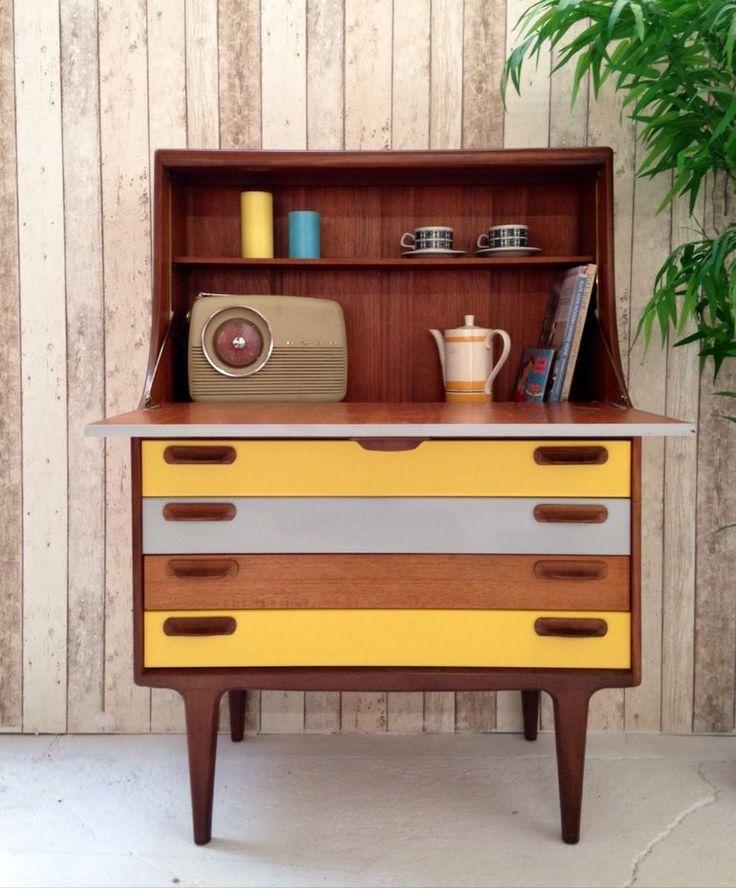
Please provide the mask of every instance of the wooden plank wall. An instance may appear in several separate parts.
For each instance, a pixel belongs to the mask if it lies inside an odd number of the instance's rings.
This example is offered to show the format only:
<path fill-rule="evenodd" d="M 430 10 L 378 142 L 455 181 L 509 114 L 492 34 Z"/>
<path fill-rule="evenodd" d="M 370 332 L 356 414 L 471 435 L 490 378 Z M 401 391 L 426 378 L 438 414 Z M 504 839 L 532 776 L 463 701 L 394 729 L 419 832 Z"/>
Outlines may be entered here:
<path fill-rule="evenodd" d="M 726 580 L 736 566 L 736 536 L 714 530 L 736 516 L 736 488 L 727 482 L 736 450 L 736 429 L 718 418 L 721 407 L 692 350 L 630 347 L 637 318 L 649 295 L 653 274 L 670 247 L 688 237 L 685 207 L 653 216 L 668 182 L 637 182 L 635 135 L 610 91 L 594 103 L 585 86 L 578 106 L 569 108 L 570 72 L 550 73 L 553 60 L 546 54 L 525 73 L 524 95 L 503 106 L 497 93 L 501 69 L 524 0 L 132 0 L 64 0 L 59 4 L 0 0 L 0 256 L 3 347 L 0 351 L 0 481 L 5 519 L 0 524 L 3 610 L 0 614 L 0 731 L 180 731 L 181 707 L 172 694 L 135 688 L 131 680 L 128 446 L 85 439 L 81 430 L 87 421 L 135 406 L 141 390 L 148 339 L 151 272 L 151 168 L 157 146 L 386 149 L 611 144 L 616 150 L 616 273 L 621 345 L 633 398 L 637 405 L 701 423 L 698 441 L 646 442 L 644 450 L 644 683 L 639 689 L 596 696 L 590 726 L 613 730 L 734 732 L 736 587 Z M 516 730 L 521 722 L 517 694 L 353 694 L 269 692 L 249 696 L 248 728 L 273 732 Z M 734 215 L 718 183 L 700 209 L 707 226 Z M 736 389 L 736 366 L 726 371 L 719 387 Z"/>

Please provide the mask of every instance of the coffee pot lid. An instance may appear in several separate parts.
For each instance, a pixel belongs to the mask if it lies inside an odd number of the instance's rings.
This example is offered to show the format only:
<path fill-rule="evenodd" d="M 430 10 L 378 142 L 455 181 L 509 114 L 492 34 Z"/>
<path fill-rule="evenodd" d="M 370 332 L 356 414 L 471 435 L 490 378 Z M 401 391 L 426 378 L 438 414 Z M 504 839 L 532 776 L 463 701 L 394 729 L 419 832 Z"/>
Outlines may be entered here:
<path fill-rule="evenodd" d="M 464 315 L 464 325 L 459 327 L 445 330 L 445 336 L 468 336 L 481 333 L 486 334 L 488 330 L 475 324 L 475 315 Z"/>

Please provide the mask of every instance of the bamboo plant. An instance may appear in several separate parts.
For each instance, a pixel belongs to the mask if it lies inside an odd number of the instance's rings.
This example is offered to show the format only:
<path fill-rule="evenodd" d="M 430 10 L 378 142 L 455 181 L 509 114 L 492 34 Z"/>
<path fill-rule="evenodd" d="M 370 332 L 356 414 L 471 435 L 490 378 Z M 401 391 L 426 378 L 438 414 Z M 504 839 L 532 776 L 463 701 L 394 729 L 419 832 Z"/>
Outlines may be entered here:
<path fill-rule="evenodd" d="M 736 80 L 734 62 L 736 35 L 736 0 L 537 0 L 524 12 L 517 25 L 518 43 L 506 61 L 502 89 L 504 97 L 510 82 L 519 93 L 523 65 L 528 58 L 537 58 L 545 45 L 556 51 L 554 70 L 574 63 L 572 102 L 576 100 L 582 80 L 589 75 L 595 98 L 609 77 L 615 90 L 622 94 L 623 113 L 635 122 L 644 157 L 637 169 L 638 177 L 671 176 L 671 185 L 659 210 L 678 198 L 686 197 L 698 238 L 673 249 L 655 277 L 652 296 L 639 321 L 637 332 L 649 343 L 656 323 L 664 344 L 671 330 L 679 337 L 676 345 L 697 341 L 702 364 L 711 357 L 715 377 L 726 358 L 736 357 L 736 224 L 732 220 L 717 231 L 706 231 L 697 210 L 705 188 L 721 182 L 732 199 L 736 182 Z"/>

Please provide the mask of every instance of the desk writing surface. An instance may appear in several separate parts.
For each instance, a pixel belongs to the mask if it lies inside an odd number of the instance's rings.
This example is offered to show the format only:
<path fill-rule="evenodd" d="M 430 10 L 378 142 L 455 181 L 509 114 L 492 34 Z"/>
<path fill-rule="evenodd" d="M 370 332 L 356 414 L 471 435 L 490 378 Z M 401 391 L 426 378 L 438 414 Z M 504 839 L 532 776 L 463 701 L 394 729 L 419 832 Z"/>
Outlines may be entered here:
<path fill-rule="evenodd" d="M 609 437 L 690 436 L 696 434 L 694 425 L 633 408 L 604 403 L 537 403 L 455 404 L 420 402 L 384 403 L 243 403 L 186 402 L 164 404 L 154 408 L 143 408 L 87 425 L 86 435 L 96 437 L 174 438 L 320 438 L 395 437 L 459 438 Z"/>

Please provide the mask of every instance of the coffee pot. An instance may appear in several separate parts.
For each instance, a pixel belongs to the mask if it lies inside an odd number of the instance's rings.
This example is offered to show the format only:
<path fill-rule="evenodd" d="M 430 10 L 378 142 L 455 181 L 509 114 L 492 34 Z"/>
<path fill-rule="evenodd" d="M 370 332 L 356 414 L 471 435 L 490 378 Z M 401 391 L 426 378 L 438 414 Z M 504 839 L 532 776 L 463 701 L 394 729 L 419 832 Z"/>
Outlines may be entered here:
<path fill-rule="evenodd" d="M 475 315 L 465 315 L 463 326 L 445 330 L 443 336 L 437 328 L 428 330 L 437 343 L 447 402 L 489 402 L 493 400 L 492 383 L 509 355 L 511 343 L 508 333 L 499 329 L 491 329 L 475 326 Z M 501 354 L 495 362 L 493 343 L 495 337 L 501 338 L 502 346 Z"/>

